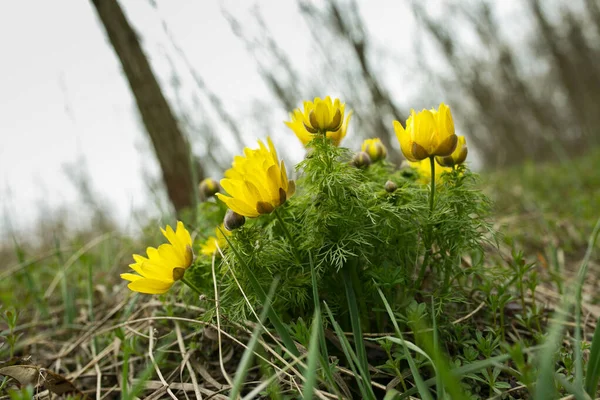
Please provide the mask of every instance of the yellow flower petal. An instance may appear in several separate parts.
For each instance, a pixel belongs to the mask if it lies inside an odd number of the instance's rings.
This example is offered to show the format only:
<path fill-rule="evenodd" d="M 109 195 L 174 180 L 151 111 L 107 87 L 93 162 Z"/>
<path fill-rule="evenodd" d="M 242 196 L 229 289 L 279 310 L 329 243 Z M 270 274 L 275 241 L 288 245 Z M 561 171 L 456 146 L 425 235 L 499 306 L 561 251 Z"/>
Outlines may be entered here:
<path fill-rule="evenodd" d="M 282 159 L 279 169 L 280 173 L 280 178 L 281 186 L 287 193 L 288 189 L 289 183 L 285 166 Z"/>
<path fill-rule="evenodd" d="M 277 165 L 272 165 L 274 166 L 269 167 L 267 171 L 267 178 L 266 182 L 268 186 L 268 199 L 271 201 L 279 197 L 279 189 L 282 188 L 286 190 L 283 186 L 281 179 L 281 174 Z"/>
<path fill-rule="evenodd" d="M 400 144 L 401 150 L 404 156 L 410 161 L 414 162 L 418 161 L 412 154 L 412 142 L 411 138 L 410 133 L 405 130 L 401 123 L 397 121 L 393 121 L 393 124 L 396 136 Z"/>
<path fill-rule="evenodd" d="M 179 242 L 174 230 L 171 228 L 172 227 L 167 225 L 166 229 L 161 228 L 161 231 L 163 235 L 170 243 L 176 246 L 179 244 L 181 245 Z"/>
<path fill-rule="evenodd" d="M 158 248 L 162 263 L 169 266 L 171 270 L 175 268 L 185 268 L 185 260 L 182 252 L 178 252 L 173 245 L 169 244 L 161 244 Z"/>
<path fill-rule="evenodd" d="M 447 137 L 455 134 L 454 124 L 450 108 L 445 104 L 441 103 L 438 110 L 435 113 L 436 120 L 436 124 L 438 128 L 438 133 L 440 137 L 440 141 L 442 141 Z"/>
<path fill-rule="evenodd" d="M 122 279 L 130 281 L 137 281 L 135 280 L 143 279 L 143 277 L 139 275 L 128 273 L 123 273 L 119 275 Z"/>
<path fill-rule="evenodd" d="M 228 207 L 236 213 L 246 217 L 257 217 L 262 211 L 271 210 L 282 204 L 282 193 L 284 200 L 287 196 L 289 184 L 283 161 L 279 161 L 276 150 L 270 138 L 267 138 L 267 146 L 259 140 L 259 149 L 244 149 L 244 157 L 239 156 L 235 157 L 231 169 L 225 173 L 226 178 L 222 179 L 220 183 L 226 194 L 216 193 L 217 198 L 224 202 Z"/>
<path fill-rule="evenodd" d="M 192 241 L 191 236 L 189 232 L 181 221 L 178 221 L 177 224 L 176 235 L 178 239 L 179 239 L 181 244 L 186 246 L 192 244 Z"/>
<path fill-rule="evenodd" d="M 431 156 L 438 145 L 438 138 L 436 135 L 436 126 L 434 117 L 431 111 L 427 110 L 424 110 L 413 116 L 414 125 L 412 134 L 413 144 L 412 153 L 414 157 L 420 159 Z M 423 149 L 425 153 L 422 154 L 415 154 L 414 145 L 415 143 Z M 421 156 L 425 154 L 425 157 Z"/>
<path fill-rule="evenodd" d="M 448 156 L 442 156 L 444 157 L 437 156 L 436 160 L 440 166 L 450 167 L 461 164 L 465 161 L 468 153 L 468 149 L 466 144 L 466 140 L 464 136 L 457 136 L 457 144 L 455 150 Z"/>
<path fill-rule="evenodd" d="M 169 281 L 164 281 L 153 279 L 144 278 L 133 281 L 128 284 L 128 288 L 133 291 L 142 293 L 147 294 L 162 294 L 166 292 L 170 289 L 174 282 L 173 280 Z"/>
<path fill-rule="evenodd" d="M 259 216 L 259 214 L 255 207 L 255 202 L 252 206 L 239 198 L 235 198 L 221 194 L 217 194 L 217 197 L 226 204 L 228 208 L 232 210 L 238 214 L 248 217 L 255 217 Z"/>
<path fill-rule="evenodd" d="M 161 259 L 153 262 L 150 261 L 143 264 L 142 265 L 141 275 L 146 278 L 153 278 L 161 280 L 172 280 L 172 271 L 176 266 L 171 267 L 163 263 Z"/>
<path fill-rule="evenodd" d="M 431 165 L 429 159 L 424 159 L 417 162 L 409 162 L 409 165 L 417 171 L 419 175 L 419 181 L 424 184 L 429 184 L 431 181 Z M 453 170 L 450 168 L 436 166 L 435 173 L 436 181 L 439 181 L 441 177 L 444 172 L 450 172 Z"/>
<path fill-rule="evenodd" d="M 217 245 L 218 241 L 216 237 L 212 236 L 210 236 L 206 241 L 205 243 L 201 245 L 201 254 L 211 256 L 216 250 L 217 252 Z"/>
<path fill-rule="evenodd" d="M 313 127 L 319 130 L 325 131 L 330 123 L 332 116 L 330 116 L 330 109 L 325 102 L 320 102 L 316 104 L 315 116 L 316 114 L 317 127 L 313 123 Z"/>
<path fill-rule="evenodd" d="M 132 263 L 134 264 L 129 264 L 129 267 L 136 272 L 141 275 L 143 275 L 143 270 L 142 265 L 144 264 L 138 263 Z"/>
<path fill-rule="evenodd" d="M 329 132 L 327 133 L 327 137 L 331 139 L 334 145 L 339 146 L 341 142 L 341 141 L 346 135 L 349 122 L 354 112 L 350 111 L 347 116 L 345 122 L 341 125 L 340 129 L 334 132 Z"/>

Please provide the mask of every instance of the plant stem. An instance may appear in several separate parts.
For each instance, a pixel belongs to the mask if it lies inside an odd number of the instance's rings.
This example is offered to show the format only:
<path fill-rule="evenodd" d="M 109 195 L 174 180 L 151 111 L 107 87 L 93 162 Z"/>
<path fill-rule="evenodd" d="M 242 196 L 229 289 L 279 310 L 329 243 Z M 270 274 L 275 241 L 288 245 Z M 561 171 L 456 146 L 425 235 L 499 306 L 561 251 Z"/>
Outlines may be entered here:
<path fill-rule="evenodd" d="M 433 156 L 431 156 L 430 158 L 429 156 L 431 168 L 431 182 L 430 201 L 430 212 L 433 212 L 434 205 L 435 189 L 435 160 Z"/>
<path fill-rule="evenodd" d="M 431 171 L 431 182 L 429 203 L 430 207 L 430 213 L 433 213 L 434 206 L 435 188 L 435 160 L 433 156 L 429 157 L 430 161 Z M 426 250 L 424 259 L 420 269 L 419 275 L 416 288 L 419 289 L 422 284 L 424 279 L 427 266 L 427 262 L 432 252 L 431 247 L 426 246 L 427 250 Z"/>
<path fill-rule="evenodd" d="M 180 280 L 195 292 L 200 296 L 204 295 L 203 294 L 198 287 L 196 287 L 194 283 L 188 279 L 186 278 L 185 273 Z"/>
<path fill-rule="evenodd" d="M 415 288 L 418 290 L 420 289 L 423 283 L 425 276 L 428 263 L 431 253 L 431 248 L 427 248 L 425 252 L 424 258 L 420 268 L 419 274 Z"/>
<path fill-rule="evenodd" d="M 292 247 L 294 255 L 295 258 L 298 264 L 301 265 L 301 260 L 298 253 L 298 249 L 293 238 L 290 233 L 283 219 L 280 214 L 278 209 L 274 209 L 274 213 L 281 225 L 285 235 L 287 239 Z"/>

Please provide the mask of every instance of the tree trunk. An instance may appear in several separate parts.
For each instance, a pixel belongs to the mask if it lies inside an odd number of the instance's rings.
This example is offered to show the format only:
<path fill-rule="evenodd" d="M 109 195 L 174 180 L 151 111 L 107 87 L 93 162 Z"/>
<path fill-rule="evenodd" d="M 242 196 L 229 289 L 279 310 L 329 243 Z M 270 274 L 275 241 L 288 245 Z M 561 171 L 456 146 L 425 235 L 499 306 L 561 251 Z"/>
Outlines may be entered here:
<path fill-rule="evenodd" d="M 144 124 L 151 140 L 162 171 L 162 176 L 170 200 L 178 214 L 182 210 L 195 204 L 195 185 L 202 177 L 202 171 L 197 171 L 195 180 L 191 160 L 190 147 L 183 132 L 179 128 L 177 120 L 161 90 L 160 86 L 142 49 L 136 33 L 131 26 L 117 0 L 91 0 L 104 27 L 108 37 L 121 63 L 122 67 L 134 96 Z"/>

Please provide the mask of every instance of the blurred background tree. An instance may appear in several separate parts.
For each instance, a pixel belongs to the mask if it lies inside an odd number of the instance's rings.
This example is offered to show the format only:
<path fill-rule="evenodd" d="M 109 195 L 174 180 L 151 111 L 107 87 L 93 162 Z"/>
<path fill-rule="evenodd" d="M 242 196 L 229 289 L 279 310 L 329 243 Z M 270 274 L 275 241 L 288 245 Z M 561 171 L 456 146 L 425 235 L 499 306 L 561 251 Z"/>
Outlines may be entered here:
<path fill-rule="evenodd" d="M 417 21 L 418 40 L 413 43 L 414 51 L 395 61 L 399 69 L 411 63 L 430 77 L 432 86 L 439 85 L 444 93 L 442 99 L 452 106 L 455 117 L 464 127 L 463 132 L 476 150 L 483 167 L 502 167 L 527 161 L 566 160 L 599 143 L 600 65 L 600 6 L 596 0 L 586 0 L 567 4 L 557 1 L 527 0 L 519 20 L 499 20 L 497 2 L 480 1 L 409 2 Z M 372 40 L 361 16 L 359 4 L 352 0 L 329 0 L 322 4 L 304 0 L 298 0 L 299 8 L 309 27 L 315 46 L 315 62 L 322 64 L 322 81 L 337 81 L 344 89 L 343 98 L 357 110 L 358 131 L 363 137 L 379 136 L 388 147 L 395 143 L 390 125 L 393 118 L 404 122 L 408 114 L 407 101 L 397 104 L 401 96 L 395 93 L 391 96 L 384 77 L 373 66 L 391 59 L 384 49 L 394 50 L 394 43 L 385 43 L 385 48 Z M 271 62 L 260 69 L 273 72 L 283 68 L 285 73 L 264 73 L 264 77 L 284 105 L 299 103 L 290 93 L 299 93 L 305 97 L 310 97 L 295 88 L 308 86 L 308 92 L 318 92 L 307 82 L 298 82 L 298 75 L 291 70 L 292 61 L 283 59 L 277 44 L 266 29 L 257 7 L 253 21 L 263 29 L 262 51 L 271 52 Z M 511 37 L 511 28 L 520 23 L 528 24 L 531 29 L 527 37 Z M 242 22 L 226 14 L 240 39 L 248 42 L 248 36 L 240 29 Z M 441 100 L 433 97 L 431 88 L 423 88 L 422 95 L 432 106 Z M 437 16 L 431 15 L 432 3 L 436 4 Z M 556 15 L 553 22 L 549 14 Z"/>
<path fill-rule="evenodd" d="M 141 47 L 138 36 L 127 19 L 117 0 L 93 0 L 92 2 L 105 29 L 108 37 L 120 61 L 135 99 L 147 133 L 153 145 L 154 151 L 162 172 L 163 181 L 169 198 L 174 208 L 177 213 L 196 204 L 196 182 L 204 178 L 200 162 L 194 165 L 194 158 L 191 152 L 185 132 L 180 129 L 178 121 L 163 93 L 159 83 L 153 72 L 149 62 Z"/>
<path fill-rule="evenodd" d="M 297 70 L 290 44 L 282 41 L 268 29 L 259 1 L 249 12 L 237 15 L 232 8 L 222 10 L 233 32 L 245 46 L 273 98 L 252 100 L 258 112 L 273 108 L 272 99 L 287 112 L 299 106 L 303 99 L 326 95 L 324 87 L 337 87 L 337 95 L 354 110 L 353 129 L 355 140 L 370 137 L 380 137 L 386 146 L 398 148 L 391 126 L 392 119 L 405 121 L 411 105 L 449 103 L 480 164 L 485 168 L 503 167 L 528 161 L 566 160 L 598 144 L 600 89 L 600 7 L 597 0 L 579 0 L 568 4 L 556 1 L 527 0 L 515 6 L 512 15 L 500 15 L 501 6 L 490 0 L 420 2 L 406 1 L 416 23 L 416 31 L 397 39 L 402 42 L 412 38 L 409 53 L 396 56 L 394 43 L 382 43 L 373 38 L 360 10 L 372 5 L 354 0 L 328 0 L 324 2 L 297 0 L 297 7 L 308 29 L 300 34 L 310 34 L 312 46 L 310 63 L 315 67 L 309 74 Z M 93 2 L 121 61 L 161 167 L 167 192 L 176 210 L 193 204 L 195 184 L 206 170 L 213 171 L 227 168 L 232 155 L 239 151 L 226 144 L 208 119 L 192 122 L 179 103 L 176 116 L 164 97 L 139 44 L 138 39 L 115 0 Z M 240 143 L 245 135 L 216 92 L 211 90 L 170 34 L 167 21 L 163 21 L 163 29 L 194 79 L 200 97 L 208 102 L 224 127 Z M 410 97 L 392 88 L 390 72 L 394 70 L 411 71 L 429 84 Z M 193 179 L 187 137 L 191 131 L 200 132 L 206 151 Z M 527 34 L 517 36 L 513 34 L 515 26 L 526 27 Z M 401 155 L 390 151 L 392 162 L 401 163 Z M 269 123 L 262 120 L 265 132 L 269 133 Z M 174 72 L 173 86 L 181 84 Z M 193 105 L 201 108 L 202 100 Z M 257 112 L 257 120 L 265 114 Z"/>

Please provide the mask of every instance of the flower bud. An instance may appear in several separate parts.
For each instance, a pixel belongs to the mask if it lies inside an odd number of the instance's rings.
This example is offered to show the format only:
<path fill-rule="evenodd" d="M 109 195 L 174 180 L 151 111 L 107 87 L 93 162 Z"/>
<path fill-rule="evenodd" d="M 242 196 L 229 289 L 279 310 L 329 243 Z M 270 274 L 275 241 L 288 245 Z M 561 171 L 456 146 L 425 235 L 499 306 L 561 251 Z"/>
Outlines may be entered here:
<path fill-rule="evenodd" d="M 376 161 L 383 160 L 387 155 L 387 150 L 379 138 L 372 139 L 368 139 L 364 141 L 361 147 L 361 150 L 367 153 L 370 157 L 373 162 L 378 162 Z"/>
<path fill-rule="evenodd" d="M 397 184 L 390 180 L 389 180 L 385 183 L 384 187 L 385 189 L 388 193 L 392 193 L 397 190 L 398 187 Z"/>
<path fill-rule="evenodd" d="M 414 168 L 412 168 L 410 164 L 407 160 L 403 160 L 401 163 L 400 168 L 401 176 L 408 179 L 412 180 L 416 179 L 417 174 Z"/>
<path fill-rule="evenodd" d="M 231 210 L 228 210 L 225 216 L 224 221 L 224 226 L 228 231 L 232 231 L 241 227 L 245 224 L 245 217 L 242 215 L 238 214 Z"/>
<path fill-rule="evenodd" d="M 362 151 L 355 154 L 355 155 L 352 160 L 352 164 L 356 167 L 358 168 L 365 169 L 371 164 L 371 159 L 367 153 Z"/>
<path fill-rule="evenodd" d="M 220 187 L 219 183 L 215 180 L 211 178 L 205 178 L 199 185 L 199 189 L 200 197 L 204 200 L 208 199 L 208 198 L 213 196 L 220 191 Z"/>

